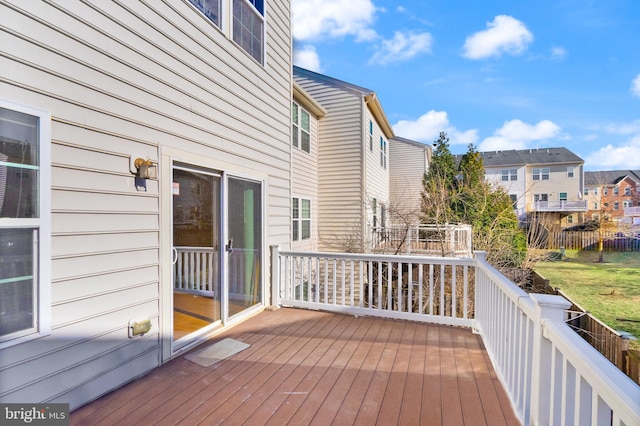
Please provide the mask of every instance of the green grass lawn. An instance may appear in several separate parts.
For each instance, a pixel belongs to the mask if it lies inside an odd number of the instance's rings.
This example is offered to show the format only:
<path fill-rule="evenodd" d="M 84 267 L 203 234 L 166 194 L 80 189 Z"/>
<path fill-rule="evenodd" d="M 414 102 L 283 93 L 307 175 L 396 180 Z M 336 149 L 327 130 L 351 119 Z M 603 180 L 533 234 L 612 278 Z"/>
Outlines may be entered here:
<path fill-rule="evenodd" d="M 604 263 L 598 263 L 598 252 L 593 251 L 567 251 L 566 257 L 561 260 L 557 260 L 538 263 L 534 269 L 545 278 L 550 280 L 551 287 L 560 289 L 579 305 L 615 330 L 622 330 L 630 333 L 640 339 L 640 254 L 628 252 L 623 253 L 609 252 L 604 252 Z M 633 348 L 640 349 L 640 340 L 632 341 Z"/>

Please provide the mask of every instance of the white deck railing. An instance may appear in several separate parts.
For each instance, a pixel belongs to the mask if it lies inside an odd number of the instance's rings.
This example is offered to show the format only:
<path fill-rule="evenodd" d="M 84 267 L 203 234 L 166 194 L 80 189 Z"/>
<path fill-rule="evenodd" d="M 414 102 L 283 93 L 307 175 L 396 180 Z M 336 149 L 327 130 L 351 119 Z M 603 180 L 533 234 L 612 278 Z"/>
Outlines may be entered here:
<path fill-rule="evenodd" d="M 473 259 L 353 254 L 284 252 L 273 246 L 272 251 L 272 290 L 277 305 L 420 321 L 470 327 L 481 335 L 494 367 L 511 399 L 513 407 L 523 424 L 640 425 L 640 388 L 565 324 L 567 301 L 559 296 L 527 294 L 489 265 L 481 252 Z"/>
<path fill-rule="evenodd" d="M 384 227 L 371 227 L 371 246 L 374 251 L 397 251 L 406 255 L 417 254 L 421 255 L 467 257 L 472 257 L 472 226 L 463 224 L 453 225 L 433 225 L 424 224 L 415 226 L 408 226 L 392 225 Z"/>
<path fill-rule="evenodd" d="M 220 269 L 219 252 L 213 248 L 201 247 L 175 247 L 176 256 L 173 268 L 173 274 L 174 290 L 211 297 L 219 297 L 218 283 L 220 282 Z M 260 280 L 254 275 L 259 271 L 258 250 L 252 249 L 242 249 L 234 248 L 228 256 L 227 272 L 228 276 L 228 289 L 229 297 L 243 297 L 247 291 L 246 287 L 252 285 L 257 288 L 255 282 Z"/>
<path fill-rule="evenodd" d="M 176 258 L 174 263 L 173 274 L 174 289 L 186 292 L 205 295 L 213 297 L 216 287 L 213 283 L 218 282 L 219 266 L 218 253 L 214 248 L 198 247 L 175 247 Z"/>

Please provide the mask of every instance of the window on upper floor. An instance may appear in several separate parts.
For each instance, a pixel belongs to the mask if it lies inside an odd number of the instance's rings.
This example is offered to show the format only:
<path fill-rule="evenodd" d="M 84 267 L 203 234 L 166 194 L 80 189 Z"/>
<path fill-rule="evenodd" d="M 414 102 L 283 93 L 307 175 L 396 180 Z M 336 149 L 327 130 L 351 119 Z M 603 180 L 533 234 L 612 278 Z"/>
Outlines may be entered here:
<path fill-rule="evenodd" d="M 233 40 L 239 45 L 251 56 L 262 65 L 264 57 L 264 0 L 233 0 Z"/>
<path fill-rule="evenodd" d="M 627 186 L 628 187 L 625 187 L 624 191 L 624 195 L 626 196 L 630 196 L 631 194 L 631 187 Z"/>
<path fill-rule="evenodd" d="M 609 188 L 605 187 L 603 189 L 603 195 L 606 195 L 604 196 L 608 195 L 608 189 Z"/>
<path fill-rule="evenodd" d="M 308 153 L 311 153 L 310 140 L 310 114 L 295 102 L 292 102 L 292 145 Z"/>
<path fill-rule="evenodd" d="M 199 10 L 212 22 L 220 28 L 221 4 L 220 0 L 189 0 L 189 2 Z"/>
<path fill-rule="evenodd" d="M 598 195 L 598 187 L 594 187 L 593 190 L 594 195 Z"/>
<path fill-rule="evenodd" d="M 373 124 L 372 120 L 369 120 L 369 145 L 370 151 L 373 151 Z"/>
<path fill-rule="evenodd" d="M 504 181 L 517 181 L 517 169 L 503 169 L 501 172 L 502 176 L 501 180 Z"/>
<path fill-rule="evenodd" d="M 292 237 L 293 241 L 299 241 L 309 239 L 311 236 L 311 201 L 307 199 L 295 197 L 292 200 Z"/>
<path fill-rule="evenodd" d="M 548 200 L 548 194 L 544 193 L 546 194 L 534 194 L 534 202 L 547 202 Z"/>
<path fill-rule="evenodd" d="M 598 210 L 599 206 L 598 208 L 598 202 L 594 202 L 594 206 L 593 208 L 594 210 Z"/>
<path fill-rule="evenodd" d="M 613 210 L 619 210 L 619 201 L 614 201 L 613 206 Z"/>
<path fill-rule="evenodd" d="M 50 258 L 50 194 L 50 164 L 50 114 L 0 100 L 0 348 L 49 333 L 51 328 L 50 309 L 50 268 L 47 262 Z"/>
<path fill-rule="evenodd" d="M 533 168 L 532 171 L 532 176 L 533 180 L 549 180 L 550 168 Z"/>
<path fill-rule="evenodd" d="M 387 142 L 381 136 L 380 141 L 380 164 L 385 170 L 387 167 Z"/>
<path fill-rule="evenodd" d="M 583 194 L 586 196 L 590 195 L 589 194 L 589 189 L 587 188 L 585 188 Z"/>
<path fill-rule="evenodd" d="M 633 201 L 631 200 L 626 200 L 624 201 L 623 202 L 623 206 L 624 208 L 633 207 Z"/>
<path fill-rule="evenodd" d="M 615 186 L 614 188 L 613 186 L 613 195 L 619 195 L 619 187 Z"/>
<path fill-rule="evenodd" d="M 575 171 L 575 167 L 572 166 L 568 166 L 567 169 L 567 177 L 569 178 L 573 178 L 574 176 Z"/>
<path fill-rule="evenodd" d="M 567 201 L 567 193 L 565 192 L 560 192 L 559 195 L 559 200 L 562 201 Z"/>
<path fill-rule="evenodd" d="M 261 64 L 264 64 L 265 34 L 265 21 L 264 0 L 231 0 L 232 19 L 231 34 L 228 33 L 228 29 L 223 29 L 223 22 L 226 22 L 222 15 L 227 10 L 228 0 L 188 0 L 193 6 L 201 12 L 215 25 L 222 30 L 229 36 L 246 52 L 257 61 Z"/>

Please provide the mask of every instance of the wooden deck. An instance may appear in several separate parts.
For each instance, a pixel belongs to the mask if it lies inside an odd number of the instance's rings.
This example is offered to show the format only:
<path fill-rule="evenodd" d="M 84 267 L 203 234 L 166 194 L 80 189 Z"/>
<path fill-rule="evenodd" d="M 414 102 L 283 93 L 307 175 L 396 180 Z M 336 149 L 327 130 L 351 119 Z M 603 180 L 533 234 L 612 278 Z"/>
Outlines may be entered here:
<path fill-rule="evenodd" d="M 228 337 L 248 343 L 251 347 L 208 368 L 202 367 L 180 356 L 143 377 L 71 413 L 71 425 L 193 425 L 197 424 L 298 425 L 354 425 L 430 424 L 437 425 L 519 425 L 507 396 L 495 374 L 479 336 L 465 329 L 403 321 L 352 316 L 305 310 L 281 309 L 274 312 L 264 312 L 217 336 L 200 347 Z"/>

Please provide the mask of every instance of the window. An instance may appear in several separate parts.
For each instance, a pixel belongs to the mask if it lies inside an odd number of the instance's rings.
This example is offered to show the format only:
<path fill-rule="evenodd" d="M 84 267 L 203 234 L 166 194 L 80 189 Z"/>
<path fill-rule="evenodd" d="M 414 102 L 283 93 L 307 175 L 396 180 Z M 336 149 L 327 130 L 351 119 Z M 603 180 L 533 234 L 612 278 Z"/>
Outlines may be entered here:
<path fill-rule="evenodd" d="M 264 57 L 264 0 L 233 0 L 233 40 L 258 62 L 262 64 Z"/>
<path fill-rule="evenodd" d="M 604 196 L 608 195 L 608 188 L 606 187 L 604 188 L 603 189 L 603 195 L 606 195 Z"/>
<path fill-rule="evenodd" d="M 505 169 L 503 170 L 502 171 L 502 181 L 517 181 L 517 169 Z"/>
<path fill-rule="evenodd" d="M 373 149 L 373 124 L 372 120 L 369 120 L 369 146 L 371 152 Z"/>
<path fill-rule="evenodd" d="M 509 195 L 512 205 L 513 209 L 516 209 L 517 207 L 517 195 L 515 194 L 511 194 Z"/>
<path fill-rule="evenodd" d="M 619 201 L 614 201 L 613 210 L 619 210 Z"/>
<path fill-rule="evenodd" d="M 310 114 L 293 101 L 292 106 L 292 145 L 310 154 Z"/>
<path fill-rule="evenodd" d="M 574 222 L 574 217 L 572 214 L 567 216 L 567 223 L 569 224 L 573 224 Z"/>
<path fill-rule="evenodd" d="M 381 136 L 380 141 L 380 164 L 385 170 L 387 166 L 387 143 Z"/>
<path fill-rule="evenodd" d="M 613 186 L 613 195 L 619 195 L 619 187 L 615 186 L 614 188 Z"/>
<path fill-rule="evenodd" d="M 50 114 L 0 100 L 0 348 L 49 333 L 51 327 L 50 310 L 50 247 L 50 211 L 48 186 L 50 181 Z"/>
<path fill-rule="evenodd" d="M 372 214 L 373 226 L 374 228 L 377 227 L 377 200 L 374 198 L 372 201 Z"/>
<path fill-rule="evenodd" d="M 292 200 L 292 237 L 293 241 L 305 240 L 311 238 L 311 203 L 309 199 L 306 199 L 294 197 Z"/>
<path fill-rule="evenodd" d="M 219 0 L 189 0 L 189 2 L 199 10 L 212 22 L 217 26 L 220 27 L 220 20 L 221 8 Z"/>
<path fill-rule="evenodd" d="M 548 200 L 548 194 L 534 194 L 534 202 L 547 202 Z"/>
<path fill-rule="evenodd" d="M 533 180 L 549 180 L 549 176 L 550 170 L 549 168 L 533 168 L 532 170 Z"/>
<path fill-rule="evenodd" d="M 562 201 L 567 201 L 567 193 L 565 192 L 560 192 L 559 195 L 559 200 Z"/>
<path fill-rule="evenodd" d="M 628 187 L 625 187 L 624 191 L 624 195 L 626 196 L 630 196 L 631 194 L 631 187 L 627 186 Z"/>
<path fill-rule="evenodd" d="M 592 209 L 597 210 L 598 210 L 599 206 L 598 208 L 598 202 L 594 202 L 594 208 Z"/>
<path fill-rule="evenodd" d="M 584 195 L 587 196 L 589 195 L 589 190 L 590 189 L 586 188 L 584 190 Z"/>
<path fill-rule="evenodd" d="M 626 200 L 624 201 L 623 202 L 623 207 L 626 208 L 633 207 L 633 201 L 631 200 Z"/>
<path fill-rule="evenodd" d="M 569 178 L 573 178 L 574 176 L 574 169 L 576 169 L 572 166 L 568 166 L 567 169 L 567 177 Z"/>
<path fill-rule="evenodd" d="M 593 190 L 594 195 L 598 195 L 598 187 L 594 187 Z"/>

